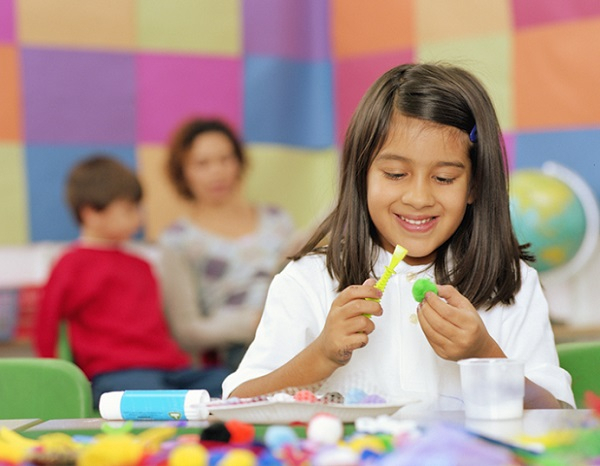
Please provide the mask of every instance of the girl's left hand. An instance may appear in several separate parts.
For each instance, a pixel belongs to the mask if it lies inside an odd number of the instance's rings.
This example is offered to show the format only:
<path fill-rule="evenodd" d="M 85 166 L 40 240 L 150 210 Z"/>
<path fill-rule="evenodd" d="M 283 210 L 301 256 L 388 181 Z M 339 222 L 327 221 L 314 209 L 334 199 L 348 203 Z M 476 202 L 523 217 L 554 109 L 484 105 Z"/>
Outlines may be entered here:
<path fill-rule="evenodd" d="M 489 334 L 480 316 L 469 300 L 459 293 L 452 285 L 438 285 L 438 296 L 433 293 L 427 293 L 418 310 L 418 316 L 421 327 L 425 335 L 436 354 L 445 359 L 455 361 L 462 359 L 476 357 L 506 357 L 495 341 Z"/>

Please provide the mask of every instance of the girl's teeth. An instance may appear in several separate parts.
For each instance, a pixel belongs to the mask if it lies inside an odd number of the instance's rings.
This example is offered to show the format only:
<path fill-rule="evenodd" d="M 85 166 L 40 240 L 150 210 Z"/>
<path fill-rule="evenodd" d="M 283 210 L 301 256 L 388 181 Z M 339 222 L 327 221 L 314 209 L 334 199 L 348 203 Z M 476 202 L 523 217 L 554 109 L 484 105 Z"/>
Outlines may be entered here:
<path fill-rule="evenodd" d="M 426 223 L 431 220 L 429 218 L 425 219 L 418 220 L 414 220 L 403 217 L 401 218 L 408 223 L 415 225 L 421 225 Z"/>

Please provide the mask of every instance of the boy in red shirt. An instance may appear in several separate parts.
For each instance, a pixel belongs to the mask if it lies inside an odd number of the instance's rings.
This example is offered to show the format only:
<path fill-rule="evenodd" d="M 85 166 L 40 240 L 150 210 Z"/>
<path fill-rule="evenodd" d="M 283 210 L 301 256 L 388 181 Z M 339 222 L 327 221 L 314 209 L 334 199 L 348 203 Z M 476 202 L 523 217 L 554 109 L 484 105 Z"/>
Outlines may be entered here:
<path fill-rule="evenodd" d="M 124 244 L 137 232 L 141 224 L 140 202 L 142 197 L 141 185 L 133 172 L 113 158 L 101 155 L 86 159 L 73 168 L 68 179 L 66 193 L 71 210 L 80 226 L 80 239 L 71 245 L 54 266 L 44 289 L 35 329 L 35 345 L 38 356 L 55 358 L 60 322 L 66 320 L 74 361 L 91 380 L 95 407 L 102 392 L 131 389 L 182 389 L 205 388 L 213 396 L 220 396 L 222 380 L 229 373 L 223 368 L 196 370 L 191 368 L 191 357 L 181 350 L 171 336 L 162 308 L 159 287 L 149 262 L 127 251 Z"/>

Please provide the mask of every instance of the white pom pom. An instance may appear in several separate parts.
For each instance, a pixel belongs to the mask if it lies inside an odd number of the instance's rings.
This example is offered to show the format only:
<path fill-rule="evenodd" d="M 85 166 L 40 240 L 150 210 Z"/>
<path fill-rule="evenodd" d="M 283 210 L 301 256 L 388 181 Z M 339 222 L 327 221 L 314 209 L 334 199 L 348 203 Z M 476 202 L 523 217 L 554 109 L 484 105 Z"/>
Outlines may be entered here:
<path fill-rule="evenodd" d="M 337 443 L 343 438 L 344 428 L 342 421 L 335 416 L 325 413 L 318 413 L 309 422 L 307 430 L 307 438 L 312 441 L 318 443 L 332 445 Z"/>

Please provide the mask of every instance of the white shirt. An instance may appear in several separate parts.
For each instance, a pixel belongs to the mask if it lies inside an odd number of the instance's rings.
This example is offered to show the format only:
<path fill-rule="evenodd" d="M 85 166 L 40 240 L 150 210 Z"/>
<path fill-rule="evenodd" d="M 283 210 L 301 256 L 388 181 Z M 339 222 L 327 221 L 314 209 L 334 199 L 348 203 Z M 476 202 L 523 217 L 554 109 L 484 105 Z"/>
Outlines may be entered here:
<path fill-rule="evenodd" d="M 363 348 L 355 350 L 350 362 L 333 373 L 319 391 L 337 391 L 343 394 L 351 388 L 359 388 L 370 394 L 379 394 L 389 402 L 406 399 L 408 394 L 416 395 L 429 407 L 440 409 L 458 409 L 462 407 L 459 367 L 456 362 L 445 360 L 436 355 L 421 329 L 416 316 L 417 303 L 412 296 L 412 285 L 417 278 L 425 276 L 433 278 L 431 269 L 423 273 L 423 266 L 411 266 L 402 261 L 388 283 L 381 301 L 383 316 L 373 317 L 376 328 L 369 336 L 369 343 Z M 223 397 L 227 397 L 241 383 L 269 373 L 287 362 L 315 339 L 323 328 L 333 300 L 337 295 L 337 282 L 330 277 L 326 269 L 324 255 L 310 255 L 290 264 L 272 280 L 264 312 L 254 340 L 237 370 L 223 382 Z M 480 311 L 480 315 L 488 331 L 508 357 L 525 361 L 525 376 L 550 392 L 558 399 L 574 406 L 570 375 L 558 365 L 558 359 L 548 313 L 548 305 L 542 291 L 536 270 L 521 262 L 522 286 L 512 306 L 498 305 L 488 311 Z M 391 257 L 389 252 L 381 251 L 375 267 L 376 276 L 381 276 Z"/>

